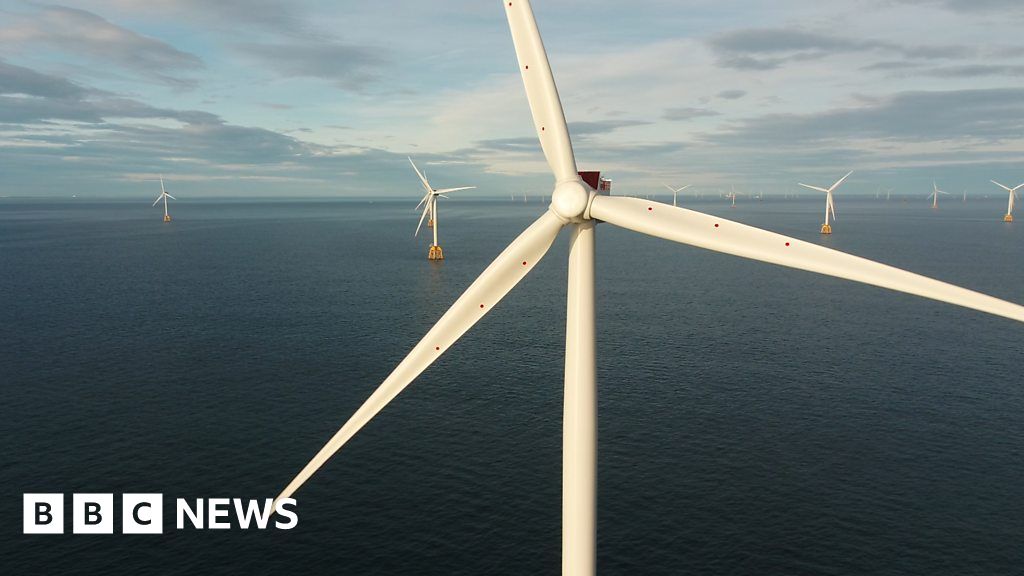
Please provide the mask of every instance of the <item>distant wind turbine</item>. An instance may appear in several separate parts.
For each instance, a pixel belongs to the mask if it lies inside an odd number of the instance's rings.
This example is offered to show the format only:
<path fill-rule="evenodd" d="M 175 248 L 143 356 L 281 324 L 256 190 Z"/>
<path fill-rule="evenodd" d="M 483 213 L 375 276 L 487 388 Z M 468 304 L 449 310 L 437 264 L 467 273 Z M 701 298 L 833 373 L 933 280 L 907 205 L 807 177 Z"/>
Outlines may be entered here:
<path fill-rule="evenodd" d="M 438 242 L 438 216 L 437 203 L 438 197 L 449 198 L 443 195 L 451 192 L 472 189 L 476 186 L 441 189 L 432 188 L 426 178 L 418 169 L 412 159 L 408 158 L 427 193 L 416 207 L 424 205 L 424 209 L 414 235 L 417 236 L 424 219 L 429 212 L 430 219 L 427 225 L 433 229 L 433 242 L 428 252 L 428 260 L 444 260 L 443 251 Z"/>
<path fill-rule="evenodd" d="M 836 219 L 834 204 L 833 193 L 854 171 L 850 171 L 844 176 L 827 189 L 800 183 L 798 184 L 802 187 L 822 192 L 826 194 L 825 220 L 821 228 L 821 234 L 832 234 L 829 218 L 830 211 L 833 219 Z"/>
<path fill-rule="evenodd" d="M 168 211 L 168 207 L 167 198 L 177 200 L 165 190 L 161 174 L 160 176 L 161 193 L 154 202 L 152 206 L 156 206 L 162 199 L 164 206 L 164 213 L 163 222 L 170 222 L 171 218 Z"/>
<path fill-rule="evenodd" d="M 1009 193 L 1008 210 L 1003 219 L 1006 222 L 1013 222 L 1013 217 L 1012 215 L 1014 207 L 1014 202 L 1017 195 L 1017 190 L 1024 188 L 1024 183 L 1020 184 L 1012 189 L 993 180 L 989 180 L 994 184 L 1005 190 Z"/>
<path fill-rule="evenodd" d="M 933 199 L 932 209 L 937 209 L 938 205 L 937 206 L 937 201 L 939 194 L 950 195 L 946 192 L 938 189 L 937 185 L 933 180 L 933 193 L 929 194 L 928 197 Z"/>
<path fill-rule="evenodd" d="M 597 566 L 597 407 L 595 324 L 595 229 L 599 223 L 692 246 L 865 283 L 967 307 L 1024 322 L 1022 306 L 845 253 L 706 214 L 645 200 L 601 194 L 580 177 L 563 110 L 529 0 L 508 0 L 504 4 L 537 136 L 554 177 L 552 199 L 548 209 L 509 244 L 465 291 L 370 396 L 283 489 L 274 502 L 290 497 L 358 432 L 513 290 L 548 252 L 562 229 L 569 229 L 564 378 L 562 476 L 562 576 L 593 576 Z M 540 326 L 553 327 L 555 318 L 535 318 Z"/>
<path fill-rule="evenodd" d="M 690 185 L 686 185 L 682 187 L 677 189 L 673 188 L 666 184 L 662 185 L 673 193 L 673 206 L 677 206 L 677 197 L 678 193 L 683 191 L 690 187 Z"/>

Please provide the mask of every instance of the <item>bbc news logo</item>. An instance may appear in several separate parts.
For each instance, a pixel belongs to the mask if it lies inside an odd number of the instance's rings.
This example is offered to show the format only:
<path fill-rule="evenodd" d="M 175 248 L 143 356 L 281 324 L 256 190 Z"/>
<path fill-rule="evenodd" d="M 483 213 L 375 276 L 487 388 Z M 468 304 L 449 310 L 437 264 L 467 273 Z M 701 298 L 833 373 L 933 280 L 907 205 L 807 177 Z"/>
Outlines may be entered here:
<path fill-rule="evenodd" d="M 194 504 L 182 497 L 175 500 L 176 529 L 225 529 L 254 527 L 261 530 L 271 527 L 284 530 L 294 529 L 298 522 L 295 499 L 288 498 L 275 502 L 271 499 L 249 500 L 221 498 L 195 499 Z M 72 495 L 71 520 L 72 534 L 114 534 L 114 495 L 107 493 L 76 493 Z M 63 534 L 65 529 L 65 495 L 60 493 L 24 493 L 23 498 L 23 534 Z M 164 530 L 163 519 L 163 495 L 154 493 L 121 495 L 121 534 L 162 534 Z"/>

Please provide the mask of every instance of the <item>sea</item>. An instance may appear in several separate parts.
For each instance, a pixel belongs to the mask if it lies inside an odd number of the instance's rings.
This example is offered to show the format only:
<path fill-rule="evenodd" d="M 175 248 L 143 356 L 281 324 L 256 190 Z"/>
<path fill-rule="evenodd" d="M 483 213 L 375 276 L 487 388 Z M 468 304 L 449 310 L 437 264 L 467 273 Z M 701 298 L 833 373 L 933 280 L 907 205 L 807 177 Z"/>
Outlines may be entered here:
<path fill-rule="evenodd" d="M 410 199 L 188 199 L 181 193 L 168 224 L 146 200 L 0 198 L 0 575 L 296 574 L 413 575 L 554 574 L 560 573 L 562 388 L 568 232 L 525 280 L 349 443 L 296 494 L 299 523 L 292 530 L 176 530 L 175 498 L 273 498 L 323 445 L 492 259 L 546 208 L 536 199 L 455 199 L 441 203 L 439 234 L 446 261 L 428 262 L 429 228 L 413 236 L 419 214 Z M 598 564 L 601 575 L 1024 575 L 1024 324 L 942 303 L 667 242 L 602 224 L 597 229 L 597 336 L 599 401 Z M 1024 221 L 1004 224 L 1005 197 L 941 201 L 839 197 L 833 236 L 818 234 L 825 203 L 818 197 L 723 200 L 683 198 L 682 205 L 904 268 L 1020 303 L 1024 302 Z M 88 493 L 163 493 L 164 534 L 121 535 L 79 535 L 33 535 L 21 534 L 22 494 Z"/>

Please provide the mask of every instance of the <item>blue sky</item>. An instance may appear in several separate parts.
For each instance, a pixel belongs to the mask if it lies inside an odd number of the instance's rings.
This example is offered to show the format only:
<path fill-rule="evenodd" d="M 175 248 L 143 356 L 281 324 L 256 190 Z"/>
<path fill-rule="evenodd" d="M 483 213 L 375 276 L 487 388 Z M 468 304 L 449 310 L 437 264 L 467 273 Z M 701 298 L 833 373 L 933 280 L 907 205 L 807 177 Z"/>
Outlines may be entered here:
<path fill-rule="evenodd" d="M 347 2 L 101 0 L 61 5 L 0 0 L 0 195 L 151 196 L 161 172 L 181 197 L 242 195 L 275 196 L 418 196 L 418 184 L 404 157 L 414 156 L 437 186 L 478 185 L 477 195 L 505 196 L 525 190 L 547 192 L 552 180 L 535 139 L 504 14 L 498 0 Z M 844 192 L 873 194 L 879 186 L 926 195 L 934 178 L 947 190 L 995 193 L 989 177 L 1015 184 L 1024 179 L 1024 7 L 1018 0 L 899 0 L 754 2 L 646 0 L 535 0 L 534 7 L 561 93 L 580 168 L 603 170 L 621 193 L 653 193 L 666 181 L 711 191 L 733 185 L 742 190 L 793 191 L 798 180 L 825 185 L 856 168 Z"/>

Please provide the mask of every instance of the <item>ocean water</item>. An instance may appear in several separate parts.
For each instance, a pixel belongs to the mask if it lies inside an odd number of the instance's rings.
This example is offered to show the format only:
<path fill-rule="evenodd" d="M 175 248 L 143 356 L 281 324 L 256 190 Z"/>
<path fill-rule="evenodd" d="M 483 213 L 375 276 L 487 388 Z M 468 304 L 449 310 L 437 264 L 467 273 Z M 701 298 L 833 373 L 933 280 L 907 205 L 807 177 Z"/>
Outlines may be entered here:
<path fill-rule="evenodd" d="M 345 447 L 298 494 L 299 526 L 293 530 L 174 530 L 173 498 L 273 497 L 342 424 L 491 259 L 544 209 L 538 202 L 452 200 L 442 205 L 441 236 L 447 261 L 429 263 L 426 236 L 414 240 L 414 201 L 176 201 L 169 225 L 147 203 L 0 199 L 0 479 L 4 522 L 0 544 L 1 574 L 558 574 L 560 566 L 560 439 L 567 233 L 526 280 Z M 599 562 L 601 574 L 855 574 L 1000 575 L 1024 571 L 1024 325 L 949 305 L 686 247 L 602 225 L 598 228 Z M 948 201 L 936 212 L 927 203 L 840 198 L 834 236 L 820 237 L 821 201 L 700 202 L 694 207 L 1024 303 L 1024 226 L 1001 223 L 1005 200 Z M 163 536 L 22 536 L 21 494 L 27 492 L 96 492 L 161 492 L 166 498 Z"/>

